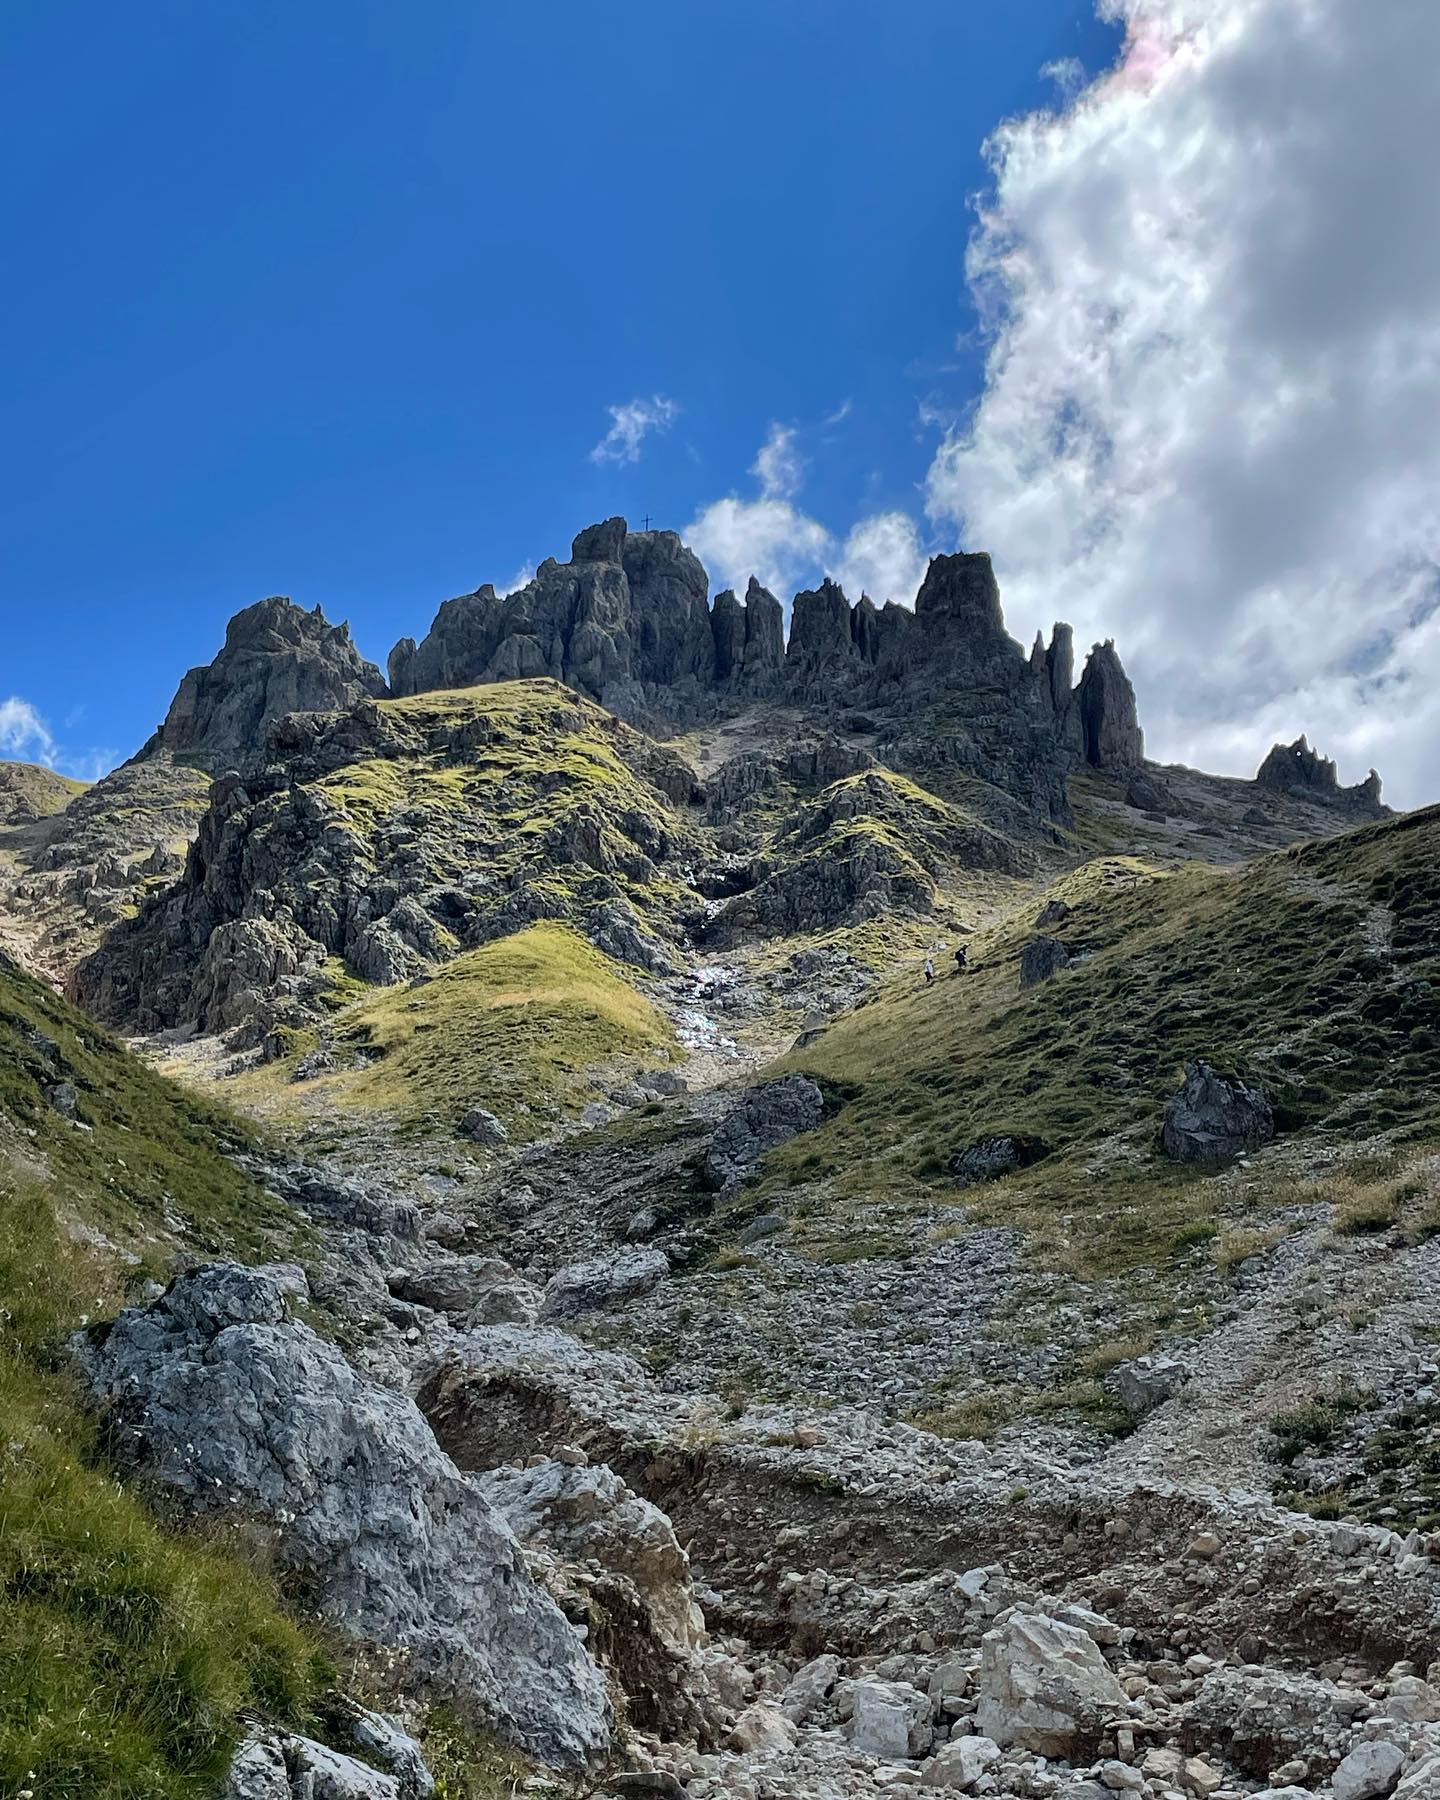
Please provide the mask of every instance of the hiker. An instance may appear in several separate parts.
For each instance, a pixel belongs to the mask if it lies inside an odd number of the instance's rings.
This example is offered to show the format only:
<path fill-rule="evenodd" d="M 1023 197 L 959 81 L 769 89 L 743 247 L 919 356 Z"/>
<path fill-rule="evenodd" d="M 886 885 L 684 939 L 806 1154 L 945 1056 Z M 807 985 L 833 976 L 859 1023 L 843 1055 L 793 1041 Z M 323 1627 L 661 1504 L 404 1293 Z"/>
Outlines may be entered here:
<path fill-rule="evenodd" d="M 957 975 L 964 973 L 968 965 L 968 947 L 961 943 L 954 952 L 954 957 Z"/>
<path fill-rule="evenodd" d="M 924 976 L 927 987 L 934 984 L 936 974 L 933 956 L 927 955 L 924 966 Z"/>

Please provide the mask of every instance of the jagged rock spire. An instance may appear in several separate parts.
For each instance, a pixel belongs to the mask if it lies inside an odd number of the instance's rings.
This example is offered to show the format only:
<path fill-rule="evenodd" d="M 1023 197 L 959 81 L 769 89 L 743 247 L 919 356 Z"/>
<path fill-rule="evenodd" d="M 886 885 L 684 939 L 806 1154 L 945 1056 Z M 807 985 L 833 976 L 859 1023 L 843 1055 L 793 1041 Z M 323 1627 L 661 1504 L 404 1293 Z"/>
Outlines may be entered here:
<path fill-rule="evenodd" d="M 1103 768 L 1126 768 L 1140 764 L 1144 757 L 1143 734 L 1139 726 L 1134 690 L 1111 639 L 1092 647 L 1076 695 L 1085 759 L 1093 766 Z"/>
<path fill-rule="evenodd" d="M 258 752 L 269 723 L 289 712 L 347 708 L 362 698 L 384 696 L 387 687 L 377 667 L 361 658 L 350 637 L 348 624 L 330 625 L 318 606 L 308 612 L 285 597 L 265 598 L 235 615 L 228 624 L 224 646 L 212 663 L 191 669 L 183 678 L 155 741 L 158 747 L 212 764 Z"/>
<path fill-rule="evenodd" d="M 1325 802 L 1347 801 L 1360 811 L 1372 811 L 1377 815 L 1388 811 L 1381 803 L 1381 779 L 1372 767 L 1366 780 L 1349 788 L 1340 787 L 1336 762 L 1322 756 L 1310 746 L 1306 735 L 1302 734 L 1292 744 L 1275 744 L 1261 764 L 1256 776 L 1257 784 L 1273 792 Z"/>

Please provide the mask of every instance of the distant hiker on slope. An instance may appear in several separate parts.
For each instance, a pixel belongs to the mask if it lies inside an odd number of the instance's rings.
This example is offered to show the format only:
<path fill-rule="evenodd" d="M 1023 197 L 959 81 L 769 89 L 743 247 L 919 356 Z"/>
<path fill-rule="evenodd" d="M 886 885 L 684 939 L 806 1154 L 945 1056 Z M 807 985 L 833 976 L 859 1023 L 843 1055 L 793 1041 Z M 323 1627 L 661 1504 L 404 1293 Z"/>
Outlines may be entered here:
<path fill-rule="evenodd" d="M 968 964 L 968 947 L 962 943 L 954 952 L 954 957 L 957 975 L 962 974 L 966 971 Z"/>
<path fill-rule="evenodd" d="M 927 955 L 924 965 L 924 976 L 927 987 L 934 984 L 936 974 L 933 956 Z"/>

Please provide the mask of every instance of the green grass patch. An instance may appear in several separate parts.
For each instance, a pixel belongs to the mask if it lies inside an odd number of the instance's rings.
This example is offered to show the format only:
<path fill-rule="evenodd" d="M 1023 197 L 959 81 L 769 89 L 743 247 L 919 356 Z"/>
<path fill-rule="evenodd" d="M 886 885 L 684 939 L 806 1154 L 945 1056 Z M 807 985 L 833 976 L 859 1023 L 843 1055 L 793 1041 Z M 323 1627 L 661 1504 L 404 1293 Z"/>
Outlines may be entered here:
<path fill-rule="evenodd" d="M 0 962 L 0 1420 L 0 1792 L 66 1800 L 196 1800 L 218 1790 L 243 1711 L 303 1724 L 329 1671 L 316 1645 L 284 1615 L 267 1576 L 196 1536 L 165 1530 L 104 1460 L 65 1363 L 68 1335 L 123 1303 L 123 1284 L 138 1273 L 94 1227 L 148 1257 L 165 1247 L 167 1208 L 181 1205 L 203 1239 L 280 1246 L 286 1217 L 223 1158 L 221 1142 L 239 1132 L 136 1062 L 38 984 Z M 45 1096 L 61 1080 L 78 1095 L 74 1121 L 56 1112 Z"/>
<path fill-rule="evenodd" d="M 633 1066 L 678 1052 L 669 1024 L 637 987 L 630 973 L 565 925 L 543 923 L 458 956 L 417 986 L 373 989 L 337 1023 L 337 1046 L 342 1059 L 369 1058 L 368 1065 L 318 1077 L 316 1087 L 343 1106 L 388 1109 L 405 1118 L 436 1110 L 457 1119 L 472 1105 L 495 1110 L 517 1137 L 533 1135 L 543 1121 L 545 1105 L 570 1110 L 588 1098 L 576 1079 L 594 1064 Z"/>

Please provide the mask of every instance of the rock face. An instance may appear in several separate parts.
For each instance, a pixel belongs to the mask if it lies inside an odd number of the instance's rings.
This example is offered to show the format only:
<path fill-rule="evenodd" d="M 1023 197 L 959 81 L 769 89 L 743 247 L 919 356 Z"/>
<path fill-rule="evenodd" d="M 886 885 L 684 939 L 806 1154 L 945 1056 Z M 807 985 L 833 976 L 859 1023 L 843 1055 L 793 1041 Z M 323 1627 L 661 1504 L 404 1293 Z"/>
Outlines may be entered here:
<path fill-rule="evenodd" d="M 544 1459 L 522 1469 L 498 1469 L 476 1479 L 492 1505 L 530 1552 L 603 1573 L 588 1585 L 589 1611 L 603 1611 L 605 1625 L 590 1637 L 591 1648 L 609 1668 L 628 1699 L 632 1723 L 671 1734 L 694 1731 L 704 1723 L 703 1678 L 692 1658 L 704 1639 L 704 1621 L 694 1597 L 689 1560 L 665 1514 L 635 1492 L 609 1468 Z M 564 1588 L 563 1569 L 554 1578 Z"/>
<path fill-rule="evenodd" d="M 190 670 L 183 679 L 153 745 L 216 769 L 227 759 L 247 759 L 262 747 L 268 725 L 286 713 L 347 708 L 363 698 L 384 695 L 387 687 L 378 669 L 358 656 L 346 625 L 330 626 L 318 607 L 309 613 L 282 597 L 264 599 L 234 616 L 228 627 L 224 646 L 212 663 Z"/>
<path fill-rule="evenodd" d="M 1381 802 L 1381 780 L 1373 768 L 1365 781 L 1349 788 L 1340 788 L 1336 765 L 1333 760 L 1323 758 L 1309 746 L 1304 734 L 1289 745 L 1275 744 L 1265 758 L 1256 775 L 1256 784 L 1270 791 L 1299 799 L 1317 801 L 1328 806 L 1340 806 L 1360 817 L 1382 817 L 1390 811 Z"/>
<path fill-rule="evenodd" d="M 1111 639 L 1091 649 L 1076 695 L 1085 760 L 1097 768 L 1133 768 L 1143 761 L 1143 735 L 1139 727 L 1135 694 Z"/>
<path fill-rule="evenodd" d="M 716 633 L 708 603 L 708 579 L 702 565 L 673 532 L 628 532 L 624 519 L 611 519 L 577 534 L 568 563 L 547 559 L 527 586 L 500 597 L 488 583 L 472 594 L 444 602 L 427 637 L 413 649 L 404 641 L 392 654 L 389 667 L 397 694 L 546 674 L 617 710 L 634 710 L 646 686 L 709 685 L 716 676 Z M 729 608 L 722 614 L 721 633 L 734 661 Z"/>
<path fill-rule="evenodd" d="M 717 1126 L 706 1160 L 707 1177 L 719 1188 L 736 1187 L 753 1173 L 764 1153 L 800 1133 L 814 1129 L 824 1120 L 825 1104 L 821 1089 L 808 1077 L 796 1075 L 749 1090 Z"/>
<path fill-rule="evenodd" d="M 1126 1709 L 1126 1696 L 1093 1639 L 1084 1630 L 1038 1613 L 1021 1613 L 983 1637 L 979 1680 L 980 1694 L 976 1717 L 980 1733 L 1001 1745 L 1016 1745 L 1042 1755 L 1078 1759 L 1098 1743 L 1106 1716 Z"/>
<path fill-rule="evenodd" d="M 554 682 L 520 684 L 492 706 L 484 693 L 457 703 L 383 705 L 364 699 L 348 712 L 291 715 L 272 726 L 263 759 L 215 781 L 181 880 L 112 932 L 101 950 L 73 973 L 73 992 L 94 1015 L 146 1030 L 192 1022 L 207 1031 L 227 1031 L 244 1019 L 262 988 L 270 998 L 306 1003 L 325 958 L 342 957 L 362 978 L 390 985 L 537 920 L 564 918 L 608 953 L 656 971 L 668 968 L 679 933 L 677 883 L 657 879 L 664 865 L 697 856 L 673 799 L 692 790 L 695 778 L 680 760 Z"/>
<path fill-rule="evenodd" d="M 1218 1166 L 1266 1143 L 1274 1137 L 1274 1115 L 1262 1088 L 1221 1078 L 1207 1062 L 1188 1062 L 1182 1087 L 1166 1104 L 1162 1133 L 1162 1149 L 1175 1161 Z"/>
<path fill-rule="evenodd" d="M 181 1276 L 150 1306 L 126 1310 L 83 1358 L 91 1393 L 104 1410 L 114 1453 L 193 1512 L 257 1518 L 273 1531 L 280 1563 L 302 1582 L 319 1611 L 350 1637 L 408 1652 L 418 1672 L 531 1753 L 556 1764 L 578 1766 L 607 1745 L 611 1723 L 603 1680 L 573 1628 L 530 1576 L 515 1538 L 476 1485 L 442 1453 L 414 1403 L 357 1375 L 334 1346 L 289 1317 L 285 1294 L 275 1281 L 233 1264 L 214 1264 Z"/>
<path fill-rule="evenodd" d="M 705 569 L 673 532 L 632 532 L 618 517 L 580 532 L 566 564 L 547 559 L 527 586 L 502 597 L 490 585 L 442 604 L 424 640 L 401 639 L 388 661 L 396 694 L 549 674 L 641 725 L 680 729 L 756 698 L 811 705 L 897 705 L 909 712 L 943 700 L 946 710 L 941 732 L 926 732 L 929 750 L 996 785 L 1048 819 L 1068 817 L 1062 777 L 1086 741 L 1069 628 L 1057 624 L 1050 646 L 1029 660 L 1004 629 L 997 585 L 988 555 L 966 553 L 934 558 L 912 608 L 890 602 L 878 610 L 865 595 L 854 605 L 832 580 L 795 596 L 788 645 L 781 603 L 752 578 L 743 601 L 726 589 L 710 607 Z M 1097 757 L 1112 762 L 1140 759 L 1134 699 L 1112 645 L 1092 659 L 1088 690 Z"/>

